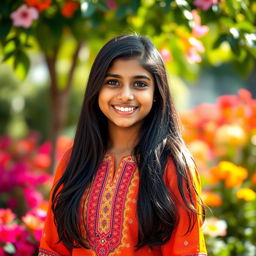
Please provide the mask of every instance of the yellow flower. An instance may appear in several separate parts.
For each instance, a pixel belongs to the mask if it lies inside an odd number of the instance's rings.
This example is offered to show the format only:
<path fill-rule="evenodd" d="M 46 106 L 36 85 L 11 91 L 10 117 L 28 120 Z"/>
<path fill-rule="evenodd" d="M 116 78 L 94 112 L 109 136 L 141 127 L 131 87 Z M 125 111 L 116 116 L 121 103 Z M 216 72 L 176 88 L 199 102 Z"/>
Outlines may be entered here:
<path fill-rule="evenodd" d="M 242 127 L 238 125 L 232 124 L 234 125 L 224 125 L 218 128 L 218 129 L 216 132 L 215 141 L 216 145 L 221 145 L 237 147 L 241 147 L 245 146 L 248 140 L 248 137 L 246 133 Z"/>
<path fill-rule="evenodd" d="M 238 190 L 236 194 L 237 198 L 242 199 L 246 201 L 251 201 L 256 199 L 256 194 L 252 189 L 248 188 L 242 188 Z"/>
<path fill-rule="evenodd" d="M 247 177 L 248 175 L 248 171 L 244 168 L 227 161 L 221 161 L 218 165 L 210 170 L 210 171 L 212 178 L 212 182 L 215 183 L 220 181 L 221 180 L 225 181 L 225 186 L 230 188 L 231 187 L 236 187 L 240 186 Z"/>
<path fill-rule="evenodd" d="M 210 151 L 208 146 L 204 141 L 196 140 L 189 144 L 188 147 L 195 160 L 201 162 L 206 162 L 209 158 L 209 153 Z"/>

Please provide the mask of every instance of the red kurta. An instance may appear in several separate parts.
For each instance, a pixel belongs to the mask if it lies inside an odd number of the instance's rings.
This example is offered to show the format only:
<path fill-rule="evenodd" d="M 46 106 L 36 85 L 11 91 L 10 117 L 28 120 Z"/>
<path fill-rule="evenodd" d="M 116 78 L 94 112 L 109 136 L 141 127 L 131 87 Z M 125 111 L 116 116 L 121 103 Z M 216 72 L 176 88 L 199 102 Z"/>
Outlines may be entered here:
<path fill-rule="evenodd" d="M 40 245 L 39 256 L 108 256 L 167 256 L 205 256 L 206 252 L 203 234 L 201 229 L 202 221 L 200 215 L 191 232 L 185 235 L 188 225 L 188 217 L 183 207 L 178 205 L 178 209 L 180 216 L 180 220 L 170 239 L 164 246 L 144 247 L 137 251 L 135 251 L 138 235 L 138 219 L 136 213 L 139 182 L 139 175 L 136 163 L 131 156 L 122 157 L 116 169 L 114 166 L 114 156 L 106 154 L 104 159 L 101 163 L 89 192 L 85 193 L 81 202 L 81 212 L 84 217 L 81 221 L 82 233 L 88 238 L 91 249 L 78 248 L 71 251 L 66 248 L 62 243 L 56 243 L 59 239 L 53 219 L 53 215 L 50 204 L 49 208 L 42 239 Z M 179 201 L 181 199 L 177 184 L 177 178 L 173 162 L 168 160 L 166 168 L 166 184 Z M 70 153 L 66 153 L 58 166 L 55 177 L 55 185 L 61 176 L 68 162 Z M 198 176 L 194 181 L 200 191 L 198 179 Z"/>

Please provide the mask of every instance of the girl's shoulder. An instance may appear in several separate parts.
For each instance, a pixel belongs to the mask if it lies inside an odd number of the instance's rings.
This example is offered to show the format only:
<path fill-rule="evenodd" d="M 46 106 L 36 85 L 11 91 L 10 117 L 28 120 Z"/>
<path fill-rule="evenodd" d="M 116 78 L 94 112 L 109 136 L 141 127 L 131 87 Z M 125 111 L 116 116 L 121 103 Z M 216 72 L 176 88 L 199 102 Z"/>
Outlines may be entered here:
<path fill-rule="evenodd" d="M 55 179 L 54 179 L 55 181 L 59 180 L 65 171 L 70 159 L 72 151 L 72 147 L 68 149 L 67 149 L 59 161 L 57 165 L 57 167 L 55 173 Z"/>
<path fill-rule="evenodd" d="M 178 171 L 175 165 L 173 158 L 170 156 L 168 156 L 165 168 L 164 179 L 165 184 L 173 191 L 177 191 L 178 189 Z M 195 165 L 193 161 L 191 160 L 192 161 L 188 163 L 188 167 L 186 171 L 187 172 L 187 176 L 189 183 L 198 191 L 196 192 L 200 192 L 201 188 L 200 176 L 199 175 Z M 181 174 L 182 176 L 184 175 L 182 174 Z"/>

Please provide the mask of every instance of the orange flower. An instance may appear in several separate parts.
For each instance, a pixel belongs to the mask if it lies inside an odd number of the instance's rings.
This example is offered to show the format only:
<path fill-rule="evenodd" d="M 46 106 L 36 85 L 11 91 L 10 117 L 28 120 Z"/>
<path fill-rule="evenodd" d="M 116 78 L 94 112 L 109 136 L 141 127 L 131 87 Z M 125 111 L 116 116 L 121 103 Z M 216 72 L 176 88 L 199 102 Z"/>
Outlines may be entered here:
<path fill-rule="evenodd" d="M 236 194 L 237 198 L 242 199 L 246 201 L 251 201 L 256 199 L 256 194 L 252 189 L 248 188 L 242 188 L 238 190 Z"/>
<path fill-rule="evenodd" d="M 28 6 L 36 8 L 39 12 L 41 12 L 45 10 L 50 6 L 51 2 L 51 0 L 24 0 L 24 1 Z"/>
<path fill-rule="evenodd" d="M 221 197 L 217 194 L 213 192 L 207 191 L 206 191 L 202 193 L 202 199 L 206 205 L 214 207 L 217 207 L 222 205 L 222 201 Z"/>
<path fill-rule="evenodd" d="M 252 182 L 252 183 L 256 185 L 256 173 L 254 173 L 251 178 Z"/>
<path fill-rule="evenodd" d="M 26 215 L 22 217 L 22 220 L 25 224 L 30 230 L 41 230 L 43 228 L 44 224 L 44 222 L 38 217 L 31 214 L 26 214 Z"/>
<path fill-rule="evenodd" d="M 230 188 L 231 187 L 236 187 L 240 186 L 247 177 L 248 175 L 248 171 L 244 168 L 227 161 L 221 161 L 218 165 L 218 166 L 212 168 L 210 171 L 212 178 L 212 182 L 215 183 L 221 180 L 225 180 L 225 186 Z"/>
<path fill-rule="evenodd" d="M 67 18 L 71 18 L 74 14 L 74 13 L 79 7 L 79 3 L 75 1 L 66 1 L 64 5 L 61 10 L 62 15 Z"/>
<path fill-rule="evenodd" d="M 16 216 L 12 211 L 11 209 L 0 209 L 0 224 L 9 224 L 13 222 L 16 217 Z"/>

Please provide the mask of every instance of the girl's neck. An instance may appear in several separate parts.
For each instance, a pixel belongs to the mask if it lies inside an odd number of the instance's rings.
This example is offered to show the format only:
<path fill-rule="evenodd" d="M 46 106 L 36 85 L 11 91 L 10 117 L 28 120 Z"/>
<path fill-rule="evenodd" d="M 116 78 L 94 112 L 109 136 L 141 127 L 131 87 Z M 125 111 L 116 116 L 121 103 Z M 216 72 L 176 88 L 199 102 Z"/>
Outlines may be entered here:
<path fill-rule="evenodd" d="M 122 156 L 131 155 L 133 151 L 133 150 L 136 145 L 138 141 L 138 135 L 139 131 L 138 127 L 134 127 L 124 128 L 117 127 L 110 124 L 109 125 L 109 138 L 108 153 L 117 156 Z"/>

